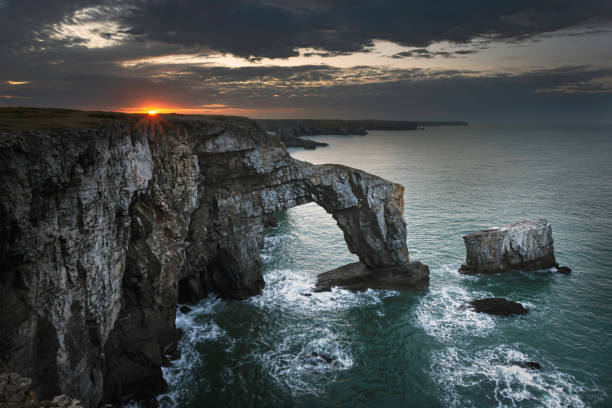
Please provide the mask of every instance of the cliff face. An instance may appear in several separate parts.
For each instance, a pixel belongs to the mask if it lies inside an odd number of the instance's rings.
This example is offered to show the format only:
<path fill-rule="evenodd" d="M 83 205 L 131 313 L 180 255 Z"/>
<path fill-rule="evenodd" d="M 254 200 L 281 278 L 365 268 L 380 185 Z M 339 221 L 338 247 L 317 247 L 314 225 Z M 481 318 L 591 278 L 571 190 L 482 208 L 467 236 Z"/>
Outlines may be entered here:
<path fill-rule="evenodd" d="M 417 122 L 403 121 L 363 120 L 313 119 L 261 119 L 257 121 L 260 126 L 276 135 L 287 147 L 303 147 L 307 149 L 313 149 L 320 147 L 328 146 L 328 144 L 307 139 L 304 139 L 299 136 L 332 135 L 366 135 L 368 130 L 417 130 Z"/>
<path fill-rule="evenodd" d="M 466 249 L 466 264 L 461 266 L 460 272 L 468 274 L 475 273 L 492 273 L 503 272 L 515 269 L 529 270 L 544 269 L 558 266 L 555 259 L 551 224 L 543 219 L 532 221 L 525 221 L 469 234 L 464 237 Z"/>
<path fill-rule="evenodd" d="M 333 215 L 343 232 L 349 248 L 371 270 L 408 264 L 402 187 L 358 170 L 334 165 L 316 166 L 292 159 L 281 144 L 249 120 L 237 118 L 201 118 L 178 117 L 147 122 L 125 119 L 100 128 L 80 130 L 44 130 L 0 133 L 0 285 L 0 372 L 16 372 L 30 379 L 39 399 L 64 393 L 80 399 L 85 406 L 96 406 L 102 401 L 113 402 L 126 395 L 142 399 L 165 389 L 160 367 L 164 360 L 164 348 L 178 339 L 174 324 L 177 301 L 195 302 L 213 291 L 223 297 L 241 299 L 259 293 L 264 284 L 260 269 L 259 251 L 263 243 L 263 219 L 272 212 L 315 201 Z"/>

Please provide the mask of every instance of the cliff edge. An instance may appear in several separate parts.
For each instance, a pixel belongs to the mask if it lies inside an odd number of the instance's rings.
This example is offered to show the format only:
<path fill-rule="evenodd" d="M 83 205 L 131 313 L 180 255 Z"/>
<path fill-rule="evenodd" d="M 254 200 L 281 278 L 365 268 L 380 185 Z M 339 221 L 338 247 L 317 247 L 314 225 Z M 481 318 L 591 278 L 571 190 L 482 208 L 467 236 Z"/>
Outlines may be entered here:
<path fill-rule="evenodd" d="M 343 231 L 349 250 L 358 255 L 362 265 L 373 271 L 407 265 L 406 228 L 403 218 L 403 187 L 362 171 L 335 165 L 317 166 L 291 158 L 282 144 L 249 119 L 232 117 L 192 117 L 188 116 L 146 117 L 132 115 L 117 117 L 110 114 L 74 127 L 64 125 L 0 130 L 0 310 L 0 372 L 15 372 L 30 379 L 39 400 L 61 394 L 78 398 L 85 407 L 95 407 L 104 402 L 115 403 L 124 398 L 142 399 L 164 391 L 166 385 L 160 368 L 164 361 L 164 348 L 176 341 L 175 316 L 177 302 L 196 302 L 212 291 L 225 298 L 242 299 L 259 293 L 264 285 L 258 256 L 263 243 L 264 218 L 271 213 L 313 201 L 332 214 Z"/>

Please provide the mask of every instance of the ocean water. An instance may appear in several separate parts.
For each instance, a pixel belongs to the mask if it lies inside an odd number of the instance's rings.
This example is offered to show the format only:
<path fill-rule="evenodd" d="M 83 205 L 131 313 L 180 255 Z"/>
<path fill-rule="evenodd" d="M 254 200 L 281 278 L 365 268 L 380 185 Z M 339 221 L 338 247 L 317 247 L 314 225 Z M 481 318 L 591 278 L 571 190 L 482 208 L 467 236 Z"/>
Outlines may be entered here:
<path fill-rule="evenodd" d="M 405 293 L 385 291 L 310 293 L 317 274 L 356 260 L 346 247 L 341 233 L 330 215 L 313 203 L 278 214 L 279 226 L 267 230 L 262 257 L 266 286 L 262 295 L 243 302 L 206 298 L 190 314 L 177 313 L 177 325 L 187 333 L 181 341 L 182 358 L 163 371 L 171 390 L 158 399 L 164 407 L 612 407 L 612 125 L 477 125 L 462 127 L 442 127 L 410 132 L 371 131 L 367 136 L 322 136 L 314 138 L 331 146 L 313 151 L 292 150 L 293 157 L 315 163 L 338 163 L 356 167 L 404 185 L 409 256 L 430 265 L 431 285 L 423 292 Z M 574 269 L 569 276 L 550 271 L 518 272 L 495 276 L 462 276 L 457 271 L 465 256 L 462 235 L 475 230 L 542 216 L 552 222 L 557 261 Z M 531 313 L 514 317 L 496 317 L 475 313 L 461 306 L 469 299 L 497 295 L 525 304 Z M 511 365 L 512 360 L 538 361 L 543 370 L 534 371 Z"/>

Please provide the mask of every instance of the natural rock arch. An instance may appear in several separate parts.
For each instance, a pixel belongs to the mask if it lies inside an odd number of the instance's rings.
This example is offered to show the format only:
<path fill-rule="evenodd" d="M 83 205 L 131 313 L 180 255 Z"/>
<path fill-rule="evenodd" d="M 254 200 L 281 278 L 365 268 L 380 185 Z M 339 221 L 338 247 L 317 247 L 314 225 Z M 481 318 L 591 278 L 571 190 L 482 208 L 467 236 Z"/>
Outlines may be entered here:
<path fill-rule="evenodd" d="M 165 390 L 161 371 L 166 348 L 177 340 L 175 314 L 178 299 L 196 301 L 212 290 L 225 297 L 241 299 L 258 293 L 263 285 L 258 254 L 263 242 L 263 219 L 267 214 L 313 201 L 333 215 L 343 232 L 350 251 L 357 254 L 366 269 L 382 276 L 387 269 L 412 278 L 405 240 L 407 231 L 402 218 L 403 187 L 361 171 L 342 166 L 328 165 L 318 166 L 292 159 L 280 142 L 262 131 L 252 120 L 237 118 L 209 118 L 181 116 L 167 119 L 164 134 L 152 134 L 153 127 L 136 127 L 139 118 L 128 117 L 103 127 L 87 129 L 45 130 L 0 133 L 0 267 L 0 309 L 13 311 L 0 317 L 0 330 L 5 334 L 0 341 L 0 368 L 34 379 L 33 388 L 41 389 L 39 361 L 57 362 L 48 366 L 58 372 L 56 389 L 81 400 L 85 406 L 97 406 L 101 402 L 117 402 L 121 396 L 143 398 Z M 50 347 L 32 347 L 52 338 Z M 424 268 L 414 279 L 426 277 Z"/>
<path fill-rule="evenodd" d="M 358 256 L 362 264 L 371 269 L 395 267 L 408 264 L 409 259 L 406 244 L 406 226 L 403 220 L 403 187 L 362 171 L 339 165 L 314 165 L 291 158 L 284 149 L 267 149 L 265 157 L 260 157 L 262 149 L 251 149 L 248 145 L 234 151 L 241 158 L 235 161 L 237 167 L 226 170 L 229 177 L 217 183 L 215 193 L 206 196 L 191 218 L 186 261 L 180 288 L 180 301 L 195 301 L 213 291 L 223 297 L 242 299 L 258 293 L 264 284 L 260 269 L 258 253 L 263 244 L 263 223 L 265 215 L 314 201 L 333 216 L 342 231 L 349 250 Z M 199 154 L 200 172 L 209 173 L 201 164 L 218 168 L 217 155 Z M 217 228 L 203 228 L 211 217 L 218 223 Z M 242 166 L 246 163 L 257 163 L 256 167 L 245 170 Z M 231 177 L 235 174 L 248 174 L 250 169 L 254 174 L 247 177 Z M 217 146 L 215 142 L 209 142 L 207 146 Z M 200 186 L 200 190 L 206 190 L 206 186 Z"/>

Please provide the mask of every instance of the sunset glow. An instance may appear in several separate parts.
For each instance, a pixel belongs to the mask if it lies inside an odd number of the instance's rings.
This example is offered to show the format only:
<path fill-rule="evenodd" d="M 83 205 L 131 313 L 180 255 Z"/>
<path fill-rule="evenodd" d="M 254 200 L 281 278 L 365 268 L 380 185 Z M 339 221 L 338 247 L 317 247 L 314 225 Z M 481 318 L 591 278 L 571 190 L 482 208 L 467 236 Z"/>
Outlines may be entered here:
<path fill-rule="evenodd" d="M 159 107 L 164 105 L 160 103 L 159 105 L 147 104 L 142 104 L 146 107 L 123 107 L 117 108 L 110 106 L 106 109 L 127 113 L 143 114 L 151 117 L 159 115 L 179 114 L 188 115 L 225 115 L 255 117 L 289 117 L 301 114 L 303 109 L 298 107 L 283 107 L 254 109 L 248 108 L 234 107 L 223 104 L 206 104 L 193 107 L 177 106 L 173 106 Z M 157 107 L 151 109 L 152 105 Z"/>

